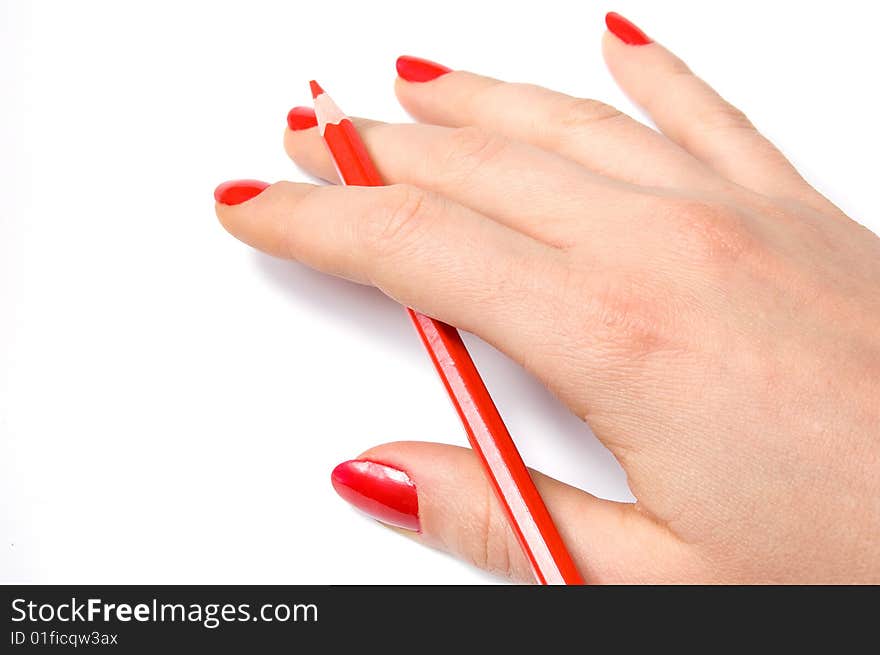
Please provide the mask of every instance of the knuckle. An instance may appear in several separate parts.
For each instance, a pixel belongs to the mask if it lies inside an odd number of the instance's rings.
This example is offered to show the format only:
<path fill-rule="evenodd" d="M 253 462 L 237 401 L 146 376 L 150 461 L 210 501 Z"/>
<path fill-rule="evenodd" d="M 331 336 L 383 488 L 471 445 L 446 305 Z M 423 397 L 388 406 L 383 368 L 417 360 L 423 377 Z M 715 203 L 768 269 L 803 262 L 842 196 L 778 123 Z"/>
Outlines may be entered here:
<path fill-rule="evenodd" d="M 556 376 L 579 378 L 601 368 L 603 375 L 631 375 L 635 367 L 648 363 L 655 356 L 686 351 L 689 342 L 689 307 L 685 298 L 676 293 L 666 278 L 652 271 L 634 270 L 618 270 L 599 275 L 592 271 L 575 271 L 559 290 L 561 302 L 566 308 L 553 323 L 553 347 L 547 358 Z M 587 371 L 583 370 L 584 362 L 589 362 Z M 572 352 L 581 354 L 573 359 Z"/>
<path fill-rule="evenodd" d="M 476 92 L 471 94 L 466 100 L 467 108 L 472 112 L 476 110 L 482 105 L 493 102 L 498 96 L 499 90 L 503 96 L 504 90 L 509 84 L 501 80 L 490 78 L 482 78 L 481 83 Z"/>
<path fill-rule="evenodd" d="M 296 191 L 299 189 L 300 185 L 290 181 L 284 180 L 280 180 L 269 186 L 264 193 L 268 192 L 276 195 L 279 197 L 287 199 L 296 195 Z"/>
<path fill-rule="evenodd" d="M 674 227 L 674 247 L 690 259 L 703 263 L 730 264 L 758 250 L 758 241 L 752 233 L 744 216 L 730 205 L 722 202 L 688 199 L 671 199 L 660 202 L 660 210 L 666 221 Z"/>
<path fill-rule="evenodd" d="M 571 326 L 582 339 L 590 333 L 595 334 L 597 330 L 603 335 L 603 348 L 608 352 L 623 356 L 627 360 L 645 357 L 658 351 L 669 349 L 676 331 L 672 323 L 676 314 L 672 309 L 673 303 L 669 293 L 654 281 L 648 281 L 642 276 L 633 273 L 608 278 L 597 284 L 593 284 L 587 293 L 587 301 L 581 305 L 582 309 L 577 325 Z M 589 329 L 584 330 L 585 322 Z"/>
<path fill-rule="evenodd" d="M 558 122 L 565 128 L 585 128 L 609 121 L 617 120 L 623 117 L 623 113 L 611 106 L 598 100 L 582 98 L 567 99 L 561 110 L 561 117 Z"/>
<path fill-rule="evenodd" d="M 504 85 L 505 95 L 509 98 L 517 99 L 528 102 L 545 102 L 558 96 L 558 93 L 547 88 L 534 83 L 514 82 L 509 82 Z"/>
<path fill-rule="evenodd" d="M 479 533 L 476 547 L 471 554 L 471 562 L 477 567 L 490 572 L 511 579 L 523 576 L 517 563 L 518 547 L 514 542 L 515 538 L 497 508 L 491 491 L 487 486 L 485 492 L 485 509 L 478 529 Z"/>
<path fill-rule="evenodd" d="M 419 188 L 407 185 L 393 185 L 385 188 L 387 195 L 386 200 L 373 209 L 359 222 L 360 230 L 360 241 L 368 254 L 376 258 L 384 258 L 392 256 L 404 248 L 414 239 L 425 223 L 424 217 L 430 203 L 427 193 Z"/>
<path fill-rule="evenodd" d="M 512 95 L 519 97 L 539 97 L 542 95 L 552 95 L 555 93 L 546 88 L 534 83 L 520 82 L 510 82 L 506 84 L 510 90 Z"/>
<path fill-rule="evenodd" d="M 495 135 L 480 128 L 469 126 L 455 129 L 451 132 L 445 145 L 444 151 L 441 155 L 442 163 L 441 170 L 448 170 L 460 178 L 469 176 L 480 167 L 489 163 L 506 150 L 509 144 L 505 138 Z"/>
<path fill-rule="evenodd" d="M 666 74 L 672 79 L 669 81 L 675 81 L 675 78 L 695 78 L 694 74 L 688 65 L 680 58 L 674 56 L 669 60 Z"/>
<path fill-rule="evenodd" d="M 722 130 L 739 130 L 743 129 L 752 130 L 754 129 L 753 125 L 749 118 L 741 110 L 726 102 L 722 102 L 718 104 L 715 104 L 698 115 L 698 122 L 707 130 L 713 131 Z"/>
<path fill-rule="evenodd" d="M 267 190 L 267 210 L 276 216 L 282 216 L 282 220 L 272 221 L 276 227 L 276 235 L 277 243 L 270 251 L 284 257 L 292 259 L 300 259 L 305 248 L 304 243 L 295 229 L 296 221 L 292 218 L 309 203 L 318 199 L 323 187 L 308 184 L 303 191 L 304 185 L 288 181 L 279 181 L 270 186 Z"/>

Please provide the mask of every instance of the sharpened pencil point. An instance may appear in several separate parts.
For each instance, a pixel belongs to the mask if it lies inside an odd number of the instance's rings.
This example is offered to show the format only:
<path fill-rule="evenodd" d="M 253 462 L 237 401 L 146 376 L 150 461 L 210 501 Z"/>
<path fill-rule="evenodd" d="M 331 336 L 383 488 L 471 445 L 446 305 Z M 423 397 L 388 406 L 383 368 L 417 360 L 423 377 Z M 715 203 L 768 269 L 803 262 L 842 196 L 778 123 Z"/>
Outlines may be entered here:
<path fill-rule="evenodd" d="M 320 85 L 314 80 L 311 80 L 309 83 L 311 91 L 313 98 L 317 98 L 320 95 L 324 93 L 324 91 Z"/>

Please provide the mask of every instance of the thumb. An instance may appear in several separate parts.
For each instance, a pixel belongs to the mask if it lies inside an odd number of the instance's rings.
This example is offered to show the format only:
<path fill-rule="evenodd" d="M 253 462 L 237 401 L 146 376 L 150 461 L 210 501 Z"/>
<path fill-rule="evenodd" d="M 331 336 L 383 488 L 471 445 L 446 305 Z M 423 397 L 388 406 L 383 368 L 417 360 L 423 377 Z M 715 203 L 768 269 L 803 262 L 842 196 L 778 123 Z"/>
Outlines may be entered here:
<path fill-rule="evenodd" d="M 470 449 L 433 443 L 397 442 L 376 447 L 334 469 L 331 478 L 334 488 L 341 497 L 363 512 L 424 544 L 447 552 L 488 571 L 519 581 L 533 581 L 531 570 L 512 531 L 476 456 Z M 631 504 L 603 500 L 532 470 L 531 475 L 578 567 L 588 583 L 670 582 L 681 578 L 678 574 L 687 557 L 687 547 L 669 532 Z"/>

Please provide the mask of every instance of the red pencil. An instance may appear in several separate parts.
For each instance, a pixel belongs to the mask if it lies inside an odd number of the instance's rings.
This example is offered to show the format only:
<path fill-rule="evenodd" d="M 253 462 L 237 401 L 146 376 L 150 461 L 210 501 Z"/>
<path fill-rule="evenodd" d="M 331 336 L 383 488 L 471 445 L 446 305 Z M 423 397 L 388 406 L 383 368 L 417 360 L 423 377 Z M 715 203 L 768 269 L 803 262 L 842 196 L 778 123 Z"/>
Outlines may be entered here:
<path fill-rule="evenodd" d="M 406 308 L 440 376 L 464 426 L 471 446 L 479 456 L 511 526 L 532 568 L 537 581 L 542 584 L 584 584 L 583 580 L 572 560 L 544 503 L 538 492 L 504 423 L 457 330 L 451 326 Z M 361 186 L 382 186 L 383 182 L 353 124 L 315 81 L 310 81 L 319 129 L 328 147 L 343 184 Z"/>

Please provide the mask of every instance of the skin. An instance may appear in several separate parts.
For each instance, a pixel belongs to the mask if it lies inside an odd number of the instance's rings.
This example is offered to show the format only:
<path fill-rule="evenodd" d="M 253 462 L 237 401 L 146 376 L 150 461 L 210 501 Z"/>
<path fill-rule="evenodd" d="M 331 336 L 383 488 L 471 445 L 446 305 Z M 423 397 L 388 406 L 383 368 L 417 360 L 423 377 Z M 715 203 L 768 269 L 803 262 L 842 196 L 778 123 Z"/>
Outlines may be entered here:
<path fill-rule="evenodd" d="M 632 48 L 606 33 L 603 44 L 606 61 L 618 84 L 651 116 L 657 132 L 601 103 L 457 71 L 426 83 L 396 82 L 397 96 L 419 125 L 391 125 L 361 120 L 358 125 L 388 187 L 348 188 L 279 182 L 240 206 L 216 206 L 225 229 L 254 247 L 380 289 L 396 300 L 482 337 L 526 367 L 584 420 L 622 463 L 637 504 L 606 501 L 535 472 L 535 480 L 588 583 L 666 582 L 783 583 L 880 582 L 880 239 L 853 221 L 806 183 L 782 154 L 737 111 L 659 43 Z M 516 580 L 531 580 L 529 570 L 471 451 L 451 446 L 413 442 L 381 445 L 363 455 L 406 470 L 418 488 L 422 532 L 411 537 Z M 316 129 L 285 133 L 285 150 L 305 170 L 332 181 L 336 175 Z"/>

